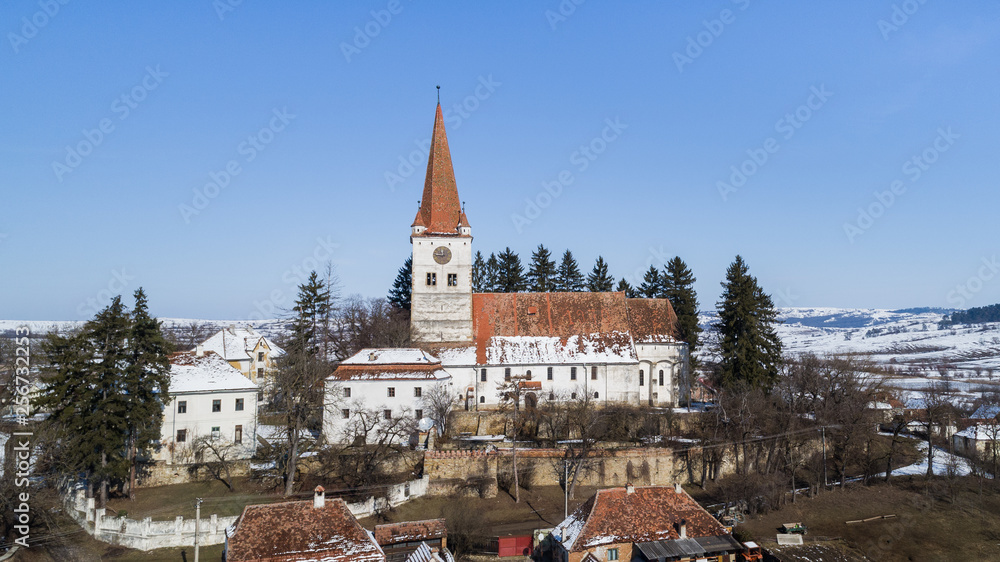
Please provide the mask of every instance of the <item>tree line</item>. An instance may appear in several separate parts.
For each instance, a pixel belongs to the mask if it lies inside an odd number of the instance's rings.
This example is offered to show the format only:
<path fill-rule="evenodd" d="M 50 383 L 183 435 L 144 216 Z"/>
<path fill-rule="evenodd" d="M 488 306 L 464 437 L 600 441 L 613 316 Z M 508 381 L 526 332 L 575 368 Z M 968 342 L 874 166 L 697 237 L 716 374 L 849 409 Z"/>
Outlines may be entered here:
<path fill-rule="evenodd" d="M 949 326 L 959 324 L 975 324 L 993 322 L 1000 322 L 1000 304 L 994 304 L 982 307 L 975 307 L 962 311 L 963 310 L 956 311 L 942 319 L 940 326 Z"/>

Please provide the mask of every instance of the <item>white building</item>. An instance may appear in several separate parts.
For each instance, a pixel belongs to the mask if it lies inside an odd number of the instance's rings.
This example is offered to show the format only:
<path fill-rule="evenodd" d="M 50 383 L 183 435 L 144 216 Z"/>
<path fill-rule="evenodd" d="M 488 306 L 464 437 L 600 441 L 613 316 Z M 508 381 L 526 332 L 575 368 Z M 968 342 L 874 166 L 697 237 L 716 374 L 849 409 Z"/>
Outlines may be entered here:
<path fill-rule="evenodd" d="M 196 462 L 195 447 L 199 439 L 210 439 L 220 447 L 226 447 L 231 459 L 249 459 L 254 453 L 256 445 L 256 424 L 258 387 L 216 353 L 183 352 L 171 356 L 169 402 L 165 408 L 161 432 L 161 448 L 154 459 L 171 464 L 184 464 Z"/>
<path fill-rule="evenodd" d="M 259 385 L 274 366 L 277 358 L 283 355 L 284 351 L 270 340 L 249 327 L 238 327 L 230 326 L 213 335 L 198 346 L 199 350 L 205 352 L 214 352 L 223 358 L 252 381 Z"/>
<path fill-rule="evenodd" d="M 991 459 L 995 455 L 1000 455 L 1000 424 L 988 423 L 984 424 L 976 424 L 954 434 L 952 438 L 955 451 L 968 456 L 976 456 L 982 459 Z"/>
<path fill-rule="evenodd" d="M 323 435 L 327 442 L 343 442 L 352 441 L 361 434 L 370 442 L 388 435 L 393 442 L 408 440 L 416 431 L 417 422 L 425 417 L 425 399 L 431 396 L 432 389 L 439 386 L 447 387 L 449 395 L 454 394 L 451 377 L 438 359 L 419 349 L 404 348 L 400 349 L 364 349 L 342 362 L 325 382 L 324 397 Z"/>

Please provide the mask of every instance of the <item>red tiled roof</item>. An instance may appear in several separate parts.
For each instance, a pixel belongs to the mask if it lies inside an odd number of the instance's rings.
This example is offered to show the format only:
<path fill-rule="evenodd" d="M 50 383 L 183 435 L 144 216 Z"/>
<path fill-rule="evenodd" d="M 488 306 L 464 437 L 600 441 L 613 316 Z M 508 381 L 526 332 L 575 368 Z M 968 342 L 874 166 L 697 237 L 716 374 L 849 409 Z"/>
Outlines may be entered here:
<path fill-rule="evenodd" d="M 437 379 L 448 374 L 442 368 L 440 363 L 434 364 L 408 364 L 386 365 L 339 365 L 329 378 L 343 381 L 354 380 L 371 380 L 375 379 L 390 380 L 414 380 Z"/>
<path fill-rule="evenodd" d="M 379 545 L 384 546 L 402 542 L 431 540 L 446 537 L 447 530 L 444 518 L 428 520 L 377 525 L 374 530 L 374 536 Z"/>
<path fill-rule="evenodd" d="M 258 561 L 271 562 L 294 561 L 298 562 L 317 561 L 331 562 L 348 561 L 384 561 L 385 557 L 380 548 L 350 512 L 345 502 L 336 498 L 326 498 L 324 508 L 314 508 L 313 501 L 295 502 L 246 506 L 229 539 L 227 557 L 228 562 Z"/>
<path fill-rule="evenodd" d="M 687 538 L 726 535 L 726 529 L 692 498 L 683 491 L 678 493 L 670 486 L 635 487 L 633 493 L 627 493 L 626 488 L 613 488 L 600 490 L 576 510 L 562 525 L 567 539 L 575 532 L 570 551 L 579 553 L 591 547 L 604 544 L 645 542 L 660 540 L 675 540 L 679 538 L 677 527 L 681 520 L 685 521 Z"/>
<path fill-rule="evenodd" d="M 458 228 L 461 221 L 466 227 L 469 224 L 462 211 L 445 129 L 441 105 L 437 105 L 435 118 L 421 207 L 412 226 L 425 226 L 427 230 L 422 234 L 436 234 L 459 235 Z"/>
<path fill-rule="evenodd" d="M 627 298 L 626 302 L 629 325 L 633 338 L 637 343 L 646 342 L 669 341 L 675 336 L 677 318 L 669 300 L 661 298 Z"/>

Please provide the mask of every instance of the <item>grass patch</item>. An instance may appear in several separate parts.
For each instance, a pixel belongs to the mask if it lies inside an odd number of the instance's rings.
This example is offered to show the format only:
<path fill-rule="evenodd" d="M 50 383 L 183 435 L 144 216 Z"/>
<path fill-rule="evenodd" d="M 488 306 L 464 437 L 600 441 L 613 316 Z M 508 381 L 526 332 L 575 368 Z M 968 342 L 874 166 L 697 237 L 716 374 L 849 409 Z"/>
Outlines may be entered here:
<path fill-rule="evenodd" d="M 129 518 L 138 520 L 149 516 L 154 520 L 172 520 L 176 517 L 195 518 L 195 502 L 198 497 L 203 499 L 202 518 L 215 514 L 221 517 L 241 514 L 244 506 L 250 504 L 269 503 L 288 500 L 271 489 L 264 489 L 247 478 L 236 478 L 234 482 L 235 492 L 230 492 L 221 482 L 215 481 L 197 482 L 137 489 L 135 501 L 124 498 L 115 498 L 108 501 L 108 515 L 113 516 L 117 513 L 126 512 Z"/>

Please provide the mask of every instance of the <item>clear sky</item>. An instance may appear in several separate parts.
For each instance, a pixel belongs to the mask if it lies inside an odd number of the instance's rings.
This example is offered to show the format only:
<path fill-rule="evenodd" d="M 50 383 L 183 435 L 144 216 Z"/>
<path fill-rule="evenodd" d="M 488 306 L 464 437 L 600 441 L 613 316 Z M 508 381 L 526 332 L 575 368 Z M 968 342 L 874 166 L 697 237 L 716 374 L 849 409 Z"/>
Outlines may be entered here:
<path fill-rule="evenodd" d="M 1000 302 L 998 153 L 1000 149 L 1000 4 L 994 1 L 884 0 L 768 3 L 751 0 L 694 3 L 565 1 L 441 2 L 406 0 L 352 2 L 207 0 L 174 2 L 11 0 L 0 3 L 0 109 L 0 319 L 74 319 L 89 318 L 110 293 L 145 287 L 155 315 L 244 320 L 291 303 L 301 271 L 330 258 L 338 270 L 345 294 L 384 296 L 409 250 L 408 233 L 422 189 L 426 158 L 421 145 L 431 134 L 438 84 L 456 175 L 478 248 L 487 254 L 511 246 L 526 262 L 539 242 L 557 254 L 571 248 L 585 272 L 603 254 L 617 280 L 679 254 L 695 272 L 702 309 L 714 307 L 726 268 L 738 252 L 779 306 L 899 307 L 968 307 Z"/>

